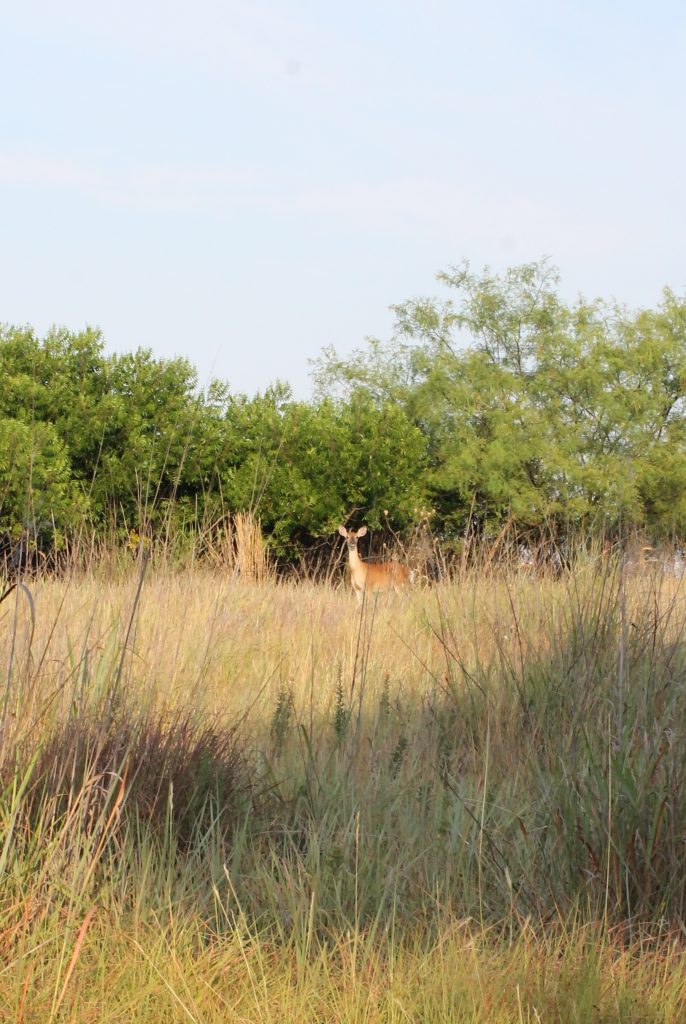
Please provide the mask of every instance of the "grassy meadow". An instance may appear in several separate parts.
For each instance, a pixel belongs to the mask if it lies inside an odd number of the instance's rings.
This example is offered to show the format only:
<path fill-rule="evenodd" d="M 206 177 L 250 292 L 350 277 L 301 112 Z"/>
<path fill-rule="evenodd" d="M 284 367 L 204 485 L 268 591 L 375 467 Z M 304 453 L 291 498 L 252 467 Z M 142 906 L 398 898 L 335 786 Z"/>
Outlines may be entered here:
<path fill-rule="evenodd" d="M 198 566 L 180 572 L 153 565 L 24 581 L 0 605 L 1 694 L 0 803 L 0 1022 L 191 1021 L 672 1022 L 686 1020 L 686 687 L 686 596 L 683 582 L 650 570 L 631 572 L 610 558 L 589 558 L 558 578 L 518 572 L 464 571 L 455 580 L 358 603 L 347 586 L 244 581 Z"/>

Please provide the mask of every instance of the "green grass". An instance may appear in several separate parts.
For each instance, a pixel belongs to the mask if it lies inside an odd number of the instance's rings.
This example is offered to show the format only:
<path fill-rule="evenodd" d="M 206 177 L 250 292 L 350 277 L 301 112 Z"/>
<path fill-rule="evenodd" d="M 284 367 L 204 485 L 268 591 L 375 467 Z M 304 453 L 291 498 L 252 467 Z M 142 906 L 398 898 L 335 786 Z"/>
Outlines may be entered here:
<path fill-rule="evenodd" d="M 615 566 L 592 562 L 560 580 L 466 573 L 458 583 L 384 598 L 361 609 L 348 592 L 310 585 L 241 585 L 201 571 L 109 582 L 92 576 L 31 584 L 0 605 L 0 638 L 5 659 L 0 762 L 0 1020 L 511 1021 L 680 1021 L 686 1016 L 683 922 L 686 918 L 686 695 L 686 600 L 676 581 L 622 574 Z"/>

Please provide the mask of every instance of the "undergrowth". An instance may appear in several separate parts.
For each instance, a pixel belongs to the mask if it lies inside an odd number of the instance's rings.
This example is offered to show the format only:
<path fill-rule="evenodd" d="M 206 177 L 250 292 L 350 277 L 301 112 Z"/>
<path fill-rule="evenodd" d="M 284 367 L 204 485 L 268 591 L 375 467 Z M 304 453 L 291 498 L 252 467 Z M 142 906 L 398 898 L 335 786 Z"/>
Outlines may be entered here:
<path fill-rule="evenodd" d="M 356 606 L 348 594 L 308 585 L 221 587 L 211 575 L 131 581 L 128 589 L 91 591 L 86 582 L 21 585 L 1 609 L 0 629 L 7 654 L 0 756 L 0 943 L 6 968 L 0 975 L 0 1020 L 92 1019 L 107 988 L 111 1019 L 163 1019 L 520 1020 L 679 1020 L 684 1011 L 683 927 L 686 916 L 686 697 L 686 605 L 680 583 L 650 575 L 628 579 L 621 566 L 587 564 L 558 580 L 468 575 L 460 583 Z"/>

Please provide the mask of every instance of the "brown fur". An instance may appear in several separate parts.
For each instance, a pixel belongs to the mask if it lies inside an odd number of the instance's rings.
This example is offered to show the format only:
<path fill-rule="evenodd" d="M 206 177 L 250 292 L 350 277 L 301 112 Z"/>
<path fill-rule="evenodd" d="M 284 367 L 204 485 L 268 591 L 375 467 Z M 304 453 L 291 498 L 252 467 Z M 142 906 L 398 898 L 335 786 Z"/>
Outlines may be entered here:
<path fill-rule="evenodd" d="M 410 573 L 407 567 L 395 560 L 382 563 L 372 563 L 364 561 L 360 558 L 357 548 L 357 538 L 366 534 L 367 530 L 366 526 L 361 527 L 358 531 L 348 530 L 341 525 L 338 532 L 345 538 L 348 549 L 348 558 L 352 585 L 358 597 L 362 597 L 365 592 L 375 592 L 392 589 L 396 590 L 410 582 Z"/>

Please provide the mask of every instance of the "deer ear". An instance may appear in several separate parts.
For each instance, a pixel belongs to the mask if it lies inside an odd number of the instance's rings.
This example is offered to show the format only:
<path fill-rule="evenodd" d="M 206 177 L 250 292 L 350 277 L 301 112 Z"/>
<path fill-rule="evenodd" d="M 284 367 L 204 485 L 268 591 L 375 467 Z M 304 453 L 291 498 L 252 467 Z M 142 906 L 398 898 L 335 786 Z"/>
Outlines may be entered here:
<path fill-rule="evenodd" d="M 368 526 L 364 525 L 357 531 L 357 536 L 360 537 L 366 535 L 367 531 L 367 527 Z"/>
<path fill-rule="evenodd" d="M 339 525 L 338 530 L 339 534 L 344 537 L 347 537 L 348 533 L 346 529 L 343 525 Z"/>

